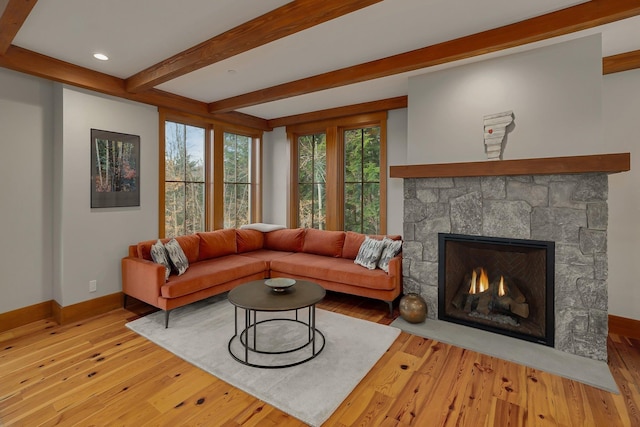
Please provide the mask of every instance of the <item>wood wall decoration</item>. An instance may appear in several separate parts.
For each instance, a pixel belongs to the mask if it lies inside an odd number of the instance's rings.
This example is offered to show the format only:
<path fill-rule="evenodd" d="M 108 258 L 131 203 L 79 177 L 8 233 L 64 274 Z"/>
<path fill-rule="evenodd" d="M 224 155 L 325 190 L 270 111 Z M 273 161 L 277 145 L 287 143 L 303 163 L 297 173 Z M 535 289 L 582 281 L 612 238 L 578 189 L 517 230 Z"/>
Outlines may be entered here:
<path fill-rule="evenodd" d="M 507 111 L 500 113 L 484 116 L 484 137 L 485 149 L 488 160 L 502 160 L 502 157 L 505 137 L 507 132 L 507 128 L 513 121 L 513 111 Z"/>
<path fill-rule="evenodd" d="M 117 207 L 140 206 L 140 137 L 135 135 L 92 129 L 91 131 L 91 208 L 102 208 Z"/>

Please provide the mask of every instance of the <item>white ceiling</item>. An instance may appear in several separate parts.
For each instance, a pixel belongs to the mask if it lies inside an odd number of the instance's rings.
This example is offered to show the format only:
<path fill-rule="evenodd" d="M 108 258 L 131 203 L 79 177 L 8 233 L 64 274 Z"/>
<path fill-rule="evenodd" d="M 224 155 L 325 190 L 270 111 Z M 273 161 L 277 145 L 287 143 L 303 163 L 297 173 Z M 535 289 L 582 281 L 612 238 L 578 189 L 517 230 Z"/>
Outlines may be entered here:
<path fill-rule="evenodd" d="M 405 52 L 523 20 L 577 4 L 583 1 L 559 0 L 518 1 L 508 0 L 385 0 L 376 4 L 222 61 L 159 85 L 158 89 L 205 102 L 211 102 L 291 81 Z M 36 5 L 13 41 L 14 45 L 120 78 L 126 78 L 173 55 L 285 4 L 288 0 L 135 0 L 41 0 Z M 407 94 L 407 77 L 456 64 L 439 66 L 245 108 L 238 111 L 267 119 L 393 97 Z M 640 16 L 586 31 L 492 55 L 500 55 L 598 32 L 603 33 L 603 57 L 640 49 Z M 107 62 L 98 61 L 91 56 L 97 50 L 111 57 Z"/>

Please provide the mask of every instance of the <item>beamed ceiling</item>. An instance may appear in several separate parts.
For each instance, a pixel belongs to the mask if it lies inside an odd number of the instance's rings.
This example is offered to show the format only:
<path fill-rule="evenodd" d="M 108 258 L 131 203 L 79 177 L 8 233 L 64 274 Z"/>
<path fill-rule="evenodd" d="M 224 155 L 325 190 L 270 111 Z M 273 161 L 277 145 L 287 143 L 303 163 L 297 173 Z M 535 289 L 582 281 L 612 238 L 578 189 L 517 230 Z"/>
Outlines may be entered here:
<path fill-rule="evenodd" d="M 52 1 L 0 0 L 0 66 L 10 69 L 128 99 L 264 129 L 317 118 L 395 108 L 406 106 L 408 77 L 466 63 L 543 46 L 601 32 L 603 43 L 603 73 L 640 68 L 640 0 L 540 0 L 533 2 L 505 0 L 274 0 L 135 0 L 58 0 Z M 109 61 L 100 61 L 91 56 L 98 51 L 109 55 Z"/>

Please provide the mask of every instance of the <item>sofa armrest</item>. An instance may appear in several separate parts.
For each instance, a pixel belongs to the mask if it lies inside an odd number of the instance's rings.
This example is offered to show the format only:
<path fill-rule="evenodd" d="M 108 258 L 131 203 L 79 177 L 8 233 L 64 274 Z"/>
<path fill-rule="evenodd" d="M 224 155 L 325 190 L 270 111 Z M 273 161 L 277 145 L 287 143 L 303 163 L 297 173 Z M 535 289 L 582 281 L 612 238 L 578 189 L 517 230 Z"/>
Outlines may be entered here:
<path fill-rule="evenodd" d="M 399 255 L 395 257 L 394 257 L 389 261 L 388 270 L 388 275 L 394 277 L 402 278 L 402 257 L 403 256 Z"/>
<path fill-rule="evenodd" d="M 141 258 L 131 257 L 124 257 L 121 262 L 122 270 L 122 281 L 123 293 L 148 303 L 154 306 L 158 307 L 158 298 L 161 294 L 161 288 L 165 283 L 165 266 Z"/>

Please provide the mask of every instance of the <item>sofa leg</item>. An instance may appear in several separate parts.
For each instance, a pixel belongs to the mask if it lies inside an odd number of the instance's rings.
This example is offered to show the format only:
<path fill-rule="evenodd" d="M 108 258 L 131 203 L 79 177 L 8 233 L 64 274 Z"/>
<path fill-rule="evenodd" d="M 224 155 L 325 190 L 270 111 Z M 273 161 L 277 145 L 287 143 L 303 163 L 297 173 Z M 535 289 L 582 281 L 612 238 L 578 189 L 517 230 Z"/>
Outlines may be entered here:
<path fill-rule="evenodd" d="M 169 328 L 168 327 L 169 319 L 169 315 L 171 310 L 165 310 L 165 329 Z"/>
<path fill-rule="evenodd" d="M 128 298 L 127 294 L 123 294 L 123 308 L 127 309 L 126 308 L 127 304 L 127 298 Z"/>
<path fill-rule="evenodd" d="M 392 318 L 393 318 L 393 301 L 386 301 L 388 305 L 389 309 L 389 317 Z"/>

